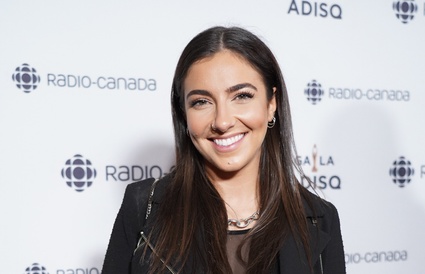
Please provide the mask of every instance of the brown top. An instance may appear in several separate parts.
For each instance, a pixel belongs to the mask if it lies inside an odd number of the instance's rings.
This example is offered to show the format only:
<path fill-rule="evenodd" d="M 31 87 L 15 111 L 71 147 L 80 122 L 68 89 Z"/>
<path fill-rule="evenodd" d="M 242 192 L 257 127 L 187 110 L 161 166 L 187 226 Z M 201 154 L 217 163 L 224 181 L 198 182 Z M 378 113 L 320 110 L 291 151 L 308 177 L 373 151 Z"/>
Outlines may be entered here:
<path fill-rule="evenodd" d="M 247 233 L 248 233 L 249 229 L 239 230 L 228 231 L 227 240 L 227 252 L 229 263 L 232 269 L 233 274 L 242 274 L 246 273 L 246 268 L 245 266 L 238 257 L 237 253 L 237 249 Z M 246 261 L 248 256 L 249 250 L 249 244 L 245 244 L 242 248 L 241 252 L 242 258 Z"/>

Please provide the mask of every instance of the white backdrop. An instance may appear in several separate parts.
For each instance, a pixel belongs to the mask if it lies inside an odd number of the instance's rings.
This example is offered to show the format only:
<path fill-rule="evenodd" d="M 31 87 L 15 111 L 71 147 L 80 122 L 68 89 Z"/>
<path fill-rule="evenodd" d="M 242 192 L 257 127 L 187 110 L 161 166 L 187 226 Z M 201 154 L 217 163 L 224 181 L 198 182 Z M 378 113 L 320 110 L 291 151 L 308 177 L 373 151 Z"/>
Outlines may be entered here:
<path fill-rule="evenodd" d="M 0 203 L 1 217 L 0 250 L 2 273 L 99 274 L 114 219 L 120 205 L 125 186 L 134 180 L 165 174 L 173 164 L 173 139 L 169 100 L 172 75 L 180 53 L 189 40 L 199 32 L 213 25 L 242 26 L 261 36 L 275 53 L 282 67 L 290 95 L 299 159 L 324 196 L 336 205 L 340 213 L 348 273 L 421 274 L 425 257 L 425 147 L 425 38 L 425 0 L 375 1 L 322 0 L 318 1 L 281 0 L 246 1 L 127 1 L 63 1 L 5 0 L 0 5 Z"/>

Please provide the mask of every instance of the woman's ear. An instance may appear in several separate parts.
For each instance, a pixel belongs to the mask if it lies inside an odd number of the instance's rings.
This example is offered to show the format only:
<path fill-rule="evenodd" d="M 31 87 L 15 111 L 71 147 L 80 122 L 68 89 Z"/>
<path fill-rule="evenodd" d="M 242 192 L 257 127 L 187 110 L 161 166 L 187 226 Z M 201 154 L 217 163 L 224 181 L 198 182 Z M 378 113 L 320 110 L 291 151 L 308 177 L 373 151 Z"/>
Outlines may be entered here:
<path fill-rule="evenodd" d="M 276 101 L 276 87 L 273 87 L 273 95 L 268 104 L 269 115 L 268 116 L 268 121 L 271 121 L 275 115 L 276 109 L 277 108 Z"/>

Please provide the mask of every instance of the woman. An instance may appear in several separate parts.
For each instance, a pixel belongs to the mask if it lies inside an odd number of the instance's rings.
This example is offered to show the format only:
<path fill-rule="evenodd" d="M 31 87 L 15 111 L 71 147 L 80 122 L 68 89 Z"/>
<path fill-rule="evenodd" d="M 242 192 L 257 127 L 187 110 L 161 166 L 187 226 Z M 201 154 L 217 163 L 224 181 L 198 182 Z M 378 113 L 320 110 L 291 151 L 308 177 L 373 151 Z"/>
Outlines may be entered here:
<path fill-rule="evenodd" d="M 280 273 L 345 273 L 345 263 L 338 215 L 334 206 L 307 191 L 298 181 L 294 172 L 296 164 L 290 112 L 286 89 L 278 63 L 269 49 L 258 37 L 246 30 L 235 27 L 213 27 L 199 34 L 191 40 L 184 50 L 178 62 L 173 81 L 171 98 L 176 152 L 176 165 L 171 173 L 158 181 L 151 179 L 131 184 L 127 187 L 121 208 L 118 214 L 111 237 L 103 268 L 103 273 Z"/>

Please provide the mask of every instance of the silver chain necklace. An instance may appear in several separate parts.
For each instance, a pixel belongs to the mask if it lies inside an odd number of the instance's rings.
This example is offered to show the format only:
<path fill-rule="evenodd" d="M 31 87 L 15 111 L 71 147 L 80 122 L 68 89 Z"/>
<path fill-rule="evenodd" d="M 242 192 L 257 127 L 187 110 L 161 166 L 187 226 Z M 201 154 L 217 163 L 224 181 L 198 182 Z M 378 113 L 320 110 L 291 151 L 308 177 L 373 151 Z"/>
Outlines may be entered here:
<path fill-rule="evenodd" d="M 258 220 L 260 215 L 259 216 L 259 211 L 257 211 L 247 218 L 243 219 L 228 219 L 228 226 L 234 226 L 238 228 L 245 228 L 255 220 Z"/>

